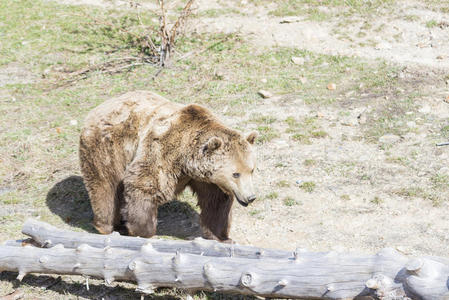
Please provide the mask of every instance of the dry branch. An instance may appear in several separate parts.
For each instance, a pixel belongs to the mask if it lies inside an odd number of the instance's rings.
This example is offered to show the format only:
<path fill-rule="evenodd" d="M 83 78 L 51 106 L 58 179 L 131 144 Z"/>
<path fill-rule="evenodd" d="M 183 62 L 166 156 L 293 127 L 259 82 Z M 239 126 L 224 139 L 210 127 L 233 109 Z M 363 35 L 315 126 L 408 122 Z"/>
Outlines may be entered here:
<path fill-rule="evenodd" d="M 174 252 L 166 252 L 174 249 L 173 245 L 163 248 L 163 244 L 177 243 L 179 241 L 169 241 L 140 239 L 145 242 L 136 250 L 111 247 L 121 236 L 101 236 L 92 234 L 63 231 L 50 232 L 53 228 L 34 221 L 26 224 L 24 232 L 33 231 L 32 236 L 40 236 L 35 232 L 42 229 L 48 231 L 45 236 L 53 240 L 47 241 L 47 245 L 53 245 L 59 234 L 64 235 L 63 242 L 70 244 L 70 236 L 74 241 L 74 247 L 82 237 L 89 243 L 102 247 L 106 242 L 110 244 L 103 248 L 92 247 L 86 244 L 82 244 L 73 249 L 69 249 L 60 244 L 48 249 L 29 246 L 22 247 L 18 242 L 9 243 L 10 246 L 0 246 L 0 270 L 19 272 L 18 279 L 31 272 L 42 273 L 75 274 L 104 278 L 109 285 L 114 280 L 135 281 L 138 285 L 137 290 L 149 293 L 156 287 L 174 287 L 192 290 L 205 290 L 273 297 L 327 299 L 350 299 L 362 296 L 369 296 L 381 299 L 449 299 L 448 279 L 449 273 L 448 259 L 442 258 L 409 258 L 392 249 L 385 249 L 375 255 L 344 254 L 335 252 L 319 253 L 296 251 L 294 256 L 277 258 L 261 256 L 251 258 L 231 256 L 219 257 L 184 253 L 184 247 Z M 223 244 L 213 242 L 201 247 L 212 248 L 211 254 Z M 139 239 L 131 238 L 127 241 L 134 241 Z M 166 251 L 158 251 L 157 247 Z M 139 247 L 134 242 L 133 247 Z"/>

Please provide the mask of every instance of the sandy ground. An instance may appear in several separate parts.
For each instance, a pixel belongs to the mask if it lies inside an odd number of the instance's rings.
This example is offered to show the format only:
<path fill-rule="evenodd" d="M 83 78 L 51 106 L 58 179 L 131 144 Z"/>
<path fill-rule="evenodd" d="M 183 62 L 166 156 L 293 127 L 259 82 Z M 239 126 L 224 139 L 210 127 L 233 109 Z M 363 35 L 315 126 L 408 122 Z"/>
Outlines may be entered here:
<path fill-rule="evenodd" d="M 420 78 L 419 90 L 427 91 L 415 111 L 417 117 L 406 125 L 414 129 L 405 135 L 386 137 L 379 143 L 363 141 L 363 116 L 374 114 L 376 109 L 370 104 L 396 100 L 385 95 L 367 95 L 353 99 L 349 94 L 346 106 L 309 106 L 301 98 L 274 97 L 249 106 L 243 118 L 222 117 L 227 124 L 244 126 L 247 131 L 254 129 L 255 125 L 242 125 L 255 114 L 269 115 L 282 119 L 292 116 L 298 119 L 311 116 L 318 116 L 320 124 L 328 135 L 308 145 L 292 141 L 284 134 L 258 148 L 258 173 L 256 179 L 260 199 L 247 209 L 235 204 L 233 225 L 231 235 L 238 243 L 285 249 L 301 247 L 316 251 L 334 249 L 374 253 L 385 247 L 394 247 L 407 254 L 424 254 L 448 256 L 449 228 L 448 200 L 436 206 L 430 201 L 418 196 L 406 197 L 397 192 L 414 186 L 432 193 L 431 179 L 433 175 L 449 176 L 448 160 L 449 148 L 435 148 L 436 133 L 449 116 L 449 106 L 443 100 L 448 96 L 448 87 L 442 78 L 449 72 L 449 15 L 428 9 L 416 1 L 399 1 L 390 11 L 371 18 L 352 16 L 345 26 L 337 19 L 317 22 L 309 21 L 303 16 L 283 18 L 270 16 L 263 8 L 231 2 L 202 1 L 199 6 L 203 10 L 210 7 L 235 6 L 245 14 L 233 14 L 211 18 L 198 18 L 188 26 L 200 32 L 239 32 L 256 45 L 297 47 L 320 53 L 349 55 L 371 60 L 381 58 L 403 67 L 404 81 Z M 118 1 L 88 0 L 79 1 L 61 0 L 67 4 L 89 4 L 106 7 L 127 7 L 127 3 Z M 0 72 L 0 77 L 13 73 L 18 76 L 25 71 L 14 66 Z M 311 193 L 300 188 L 301 184 L 310 181 L 317 185 Z M 429 28 L 424 23 L 435 19 L 440 25 Z M 388 159 L 392 157 L 405 157 L 407 164 Z M 283 123 L 273 123 L 282 133 L 287 125 Z M 294 200 L 290 207 L 283 204 L 286 197 Z M 273 200 L 268 195 L 274 191 L 278 194 Z M 191 223 L 193 235 L 198 227 Z M 404 88 L 419 88 L 411 83 Z M 25 73 L 24 83 L 31 79 Z M 447 195 L 439 195 L 444 201 Z M 415 16 L 411 21 L 409 15 Z M 396 95 L 401 96 L 400 89 Z"/>
<path fill-rule="evenodd" d="M 385 151 L 381 143 L 367 143 L 358 139 L 362 131 L 359 116 L 372 113 L 369 103 L 387 101 L 384 96 L 368 96 L 370 100 L 348 98 L 349 103 L 345 108 L 329 106 L 310 107 L 301 99 L 269 99 L 249 108 L 245 115 L 248 120 L 255 114 L 269 115 L 282 119 L 292 116 L 296 118 L 319 115 L 321 124 L 329 135 L 309 145 L 300 145 L 282 135 L 259 149 L 259 171 L 256 181 L 262 196 L 276 190 L 280 198 L 291 197 L 299 203 L 288 210 L 279 200 L 265 199 L 255 203 L 252 209 L 258 213 L 251 217 L 240 207 L 236 207 L 232 236 L 239 242 L 268 247 L 291 249 L 298 246 L 314 250 L 343 249 L 366 252 L 375 252 L 384 247 L 393 247 L 410 254 L 429 254 L 447 256 L 449 220 L 447 201 L 438 206 L 419 198 L 407 199 L 394 193 L 402 188 L 421 186 L 429 189 L 431 174 L 449 174 L 447 163 L 449 150 L 435 147 L 433 136 L 437 129 L 434 124 L 443 123 L 449 115 L 448 105 L 442 101 L 449 94 L 447 85 L 430 81 L 421 88 L 431 94 L 420 102 L 417 109 L 423 114 L 422 118 L 437 121 L 423 124 L 418 129 L 388 144 L 389 151 Z M 256 45 L 284 46 L 295 47 L 325 54 L 358 56 L 371 60 L 381 58 L 405 68 L 404 77 L 414 78 L 423 77 L 435 78 L 449 71 L 449 30 L 447 26 L 448 14 L 432 11 L 417 2 L 400 1 L 389 13 L 370 18 L 354 16 L 342 26 L 339 19 L 317 22 L 307 21 L 305 17 L 271 17 L 264 9 L 249 8 L 244 16 L 228 16 L 202 19 L 194 25 L 198 31 L 239 32 L 250 38 Z M 388 156 L 409 157 L 416 153 L 417 158 L 410 164 L 405 166 L 386 162 Z M 298 186 L 305 181 L 313 181 L 317 187 L 312 193 L 305 192 Z M 430 20 L 441 22 L 441 26 L 426 28 L 425 23 Z M 226 123 L 233 125 L 242 121 L 229 118 Z M 306 160 L 315 160 L 314 166 L 305 166 Z M 412 21 L 406 20 L 409 15 L 418 16 Z M 279 187 L 279 181 L 285 181 L 287 186 Z M 370 46 L 364 45 L 370 39 Z"/>

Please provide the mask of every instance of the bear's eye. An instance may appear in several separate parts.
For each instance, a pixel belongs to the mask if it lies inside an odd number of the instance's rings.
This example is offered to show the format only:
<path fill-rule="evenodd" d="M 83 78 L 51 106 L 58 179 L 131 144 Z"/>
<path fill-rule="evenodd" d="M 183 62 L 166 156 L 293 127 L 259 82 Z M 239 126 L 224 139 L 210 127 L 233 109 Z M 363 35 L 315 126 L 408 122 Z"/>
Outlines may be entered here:
<path fill-rule="evenodd" d="M 234 173 L 232 174 L 234 178 L 239 178 L 240 177 L 240 173 Z"/>

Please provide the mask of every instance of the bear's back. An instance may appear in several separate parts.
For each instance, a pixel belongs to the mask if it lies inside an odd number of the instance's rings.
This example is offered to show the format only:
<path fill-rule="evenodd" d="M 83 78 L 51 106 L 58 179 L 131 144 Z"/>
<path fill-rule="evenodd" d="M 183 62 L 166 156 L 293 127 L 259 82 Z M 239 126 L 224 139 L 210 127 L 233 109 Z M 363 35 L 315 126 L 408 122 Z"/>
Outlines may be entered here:
<path fill-rule="evenodd" d="M 132 118 L 138 121 L 138 126 L 141 129 L 154 119 L 165 117 L 172 115 L 183 108 L 182 105 L 171 102 L 164 98 L 152 92 L 146 91 L 134 91 L 122 95 L 118 97 L 107 100 L 92 110 L 88 115 L 85 121 L 85 128 L 90 127 L 108 127 L 118 125 L 128 121 Z"/>
<path fill-rule="evenodd" d="M 118 153 L 118 156 L 125 156 L 125 161 L 128 163 L 132 160 L 139 146 L 144 138 L 150 134 L 155 135 L 161 135 L 170 128 L 173 120 L 177 118 L 184 106 L 170 101 L 154 93 L 147 91 L 134 91 L 122 95 L 118 97 L 107 100 L 92 110 L 88 115 L 81 133 L 80 140 L 85 147 L 90 149 L 94 148 L 113 147 L 112 149 L 103 151 Z"/>

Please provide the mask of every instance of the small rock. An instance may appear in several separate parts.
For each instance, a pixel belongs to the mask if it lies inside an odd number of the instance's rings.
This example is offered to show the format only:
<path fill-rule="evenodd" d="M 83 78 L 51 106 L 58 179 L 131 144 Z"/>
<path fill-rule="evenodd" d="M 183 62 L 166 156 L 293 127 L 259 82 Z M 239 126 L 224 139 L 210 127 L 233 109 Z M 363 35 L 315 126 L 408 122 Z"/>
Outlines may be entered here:
<path fill-rule="evenodd" d="M 430 106 L 426 104 L 427 105 L 423 105 L 419 110 L 419 112 L 426 114 L 431 112 L 431 108 Z"/>
<path fill-rule="evenodd" d="M 355 94 L 355 91 L 353 90 L 350 91 L 345 94 L 345 97 L 349 97 L 348 98 Z"/>
<path fill-rule="evenodd" d="M 223 72 L 218 70 L 216 70 L 214 75 L 215 79 L 221 80 L 225 79 L 225 76 Z"/>
<path fill-rule="evenodd" d="M 406 123 L 409 128 L 416 128 L 416 122 L 412 121 L 410 121 Z"/>
<path fill-rule="evenodd" d="M 441 174 L 445 175 L 449 174 L 449 168 L 447 167 L 442 167 L 438 172 Z"/>
<path fill-rule="evenodd" d="M 381 143 L 388 144 L 393 144 L 399 141 L 400 139 L 400 137 L 396 135 L 392 134 L 387 134 L 379 138 L 379 142 Z"/>
<path fill-rule="evenodd" d="M 334 83 L 330 83 L 327 85 L 327 89 L 330 90 L 335 90 L 336 88 L 336 84 Z"/>
<path fill-rule="evenodd" d="M 411 253 L 411 251 L 405 247 L 403 246 L 398 246 L 397 245 L 396 250 L 399 252 L 405 255 L 410 255 Z"/>
<path fill-rule="evenodd" d="M 420 42 L 415 45 L 419 48 L 425 48 L 431 46 L 426 42 Z"/>
<path fill-rule="evenodd" d="M 284 24 L 298 22 L 300 21 L 300 18 L 293 16 L 291 17 L 287 17 L 283 18 L 280 22 L 280 24 Z"/>
<path fill-rule="evenodd" d="M 266 78 L 262 78 L 261 81 L 263 83 L 267 83 L 267 79 Z"/>
<path fill-rule="evenodd" d="M 71 126 L 76 126 L 78 123 L 78 121 L 76 120 L 71 120 L 70 123 Z"/>
<path fill-rule="evenodd" d="M 359 125 L 360 124 L 365 124 L 367 121 L 367 117 L 365 113 L 360 113 L 357 117 Z"/>
<path fill-rule="evenodd" d="M 266 98 L 270 98 L 274 95 L 270 92 L 265 90 L 259 90 L 258 93 L 261 97 Z"/>
<path fill-rule="evenodd" d="M 295 183 L 299 185 L 301 185 L 303 182 L 303 180 L 296 180 L 296 182 Z"/>
<path fill-rule="evenodd" d="M 305 63 L 305 59 L 302 57 L 292 57 L 291 59 L 294 64 L 299 65 L 303 65 Z"/>
<path fill-rule="evenodd" d="M 289 148 L 289 144 L 285 141 L 283 140 L 279 140 L 274 142 L 276 148 L 279 149 Z"/>
<path fill-rule="evenodd" d="M 317 112 L 316 115 L 317 118 L 323 118 L 324 116 L 324 114 L 320 112 Z"/>
<path fill-rule="evenodd" d="M 346 118 L 340 121 L 340 124 L 344 126 L 356 126 L 358 123 L 358 121 L 352 118 L 348 118 L 350 117 Z"/>

